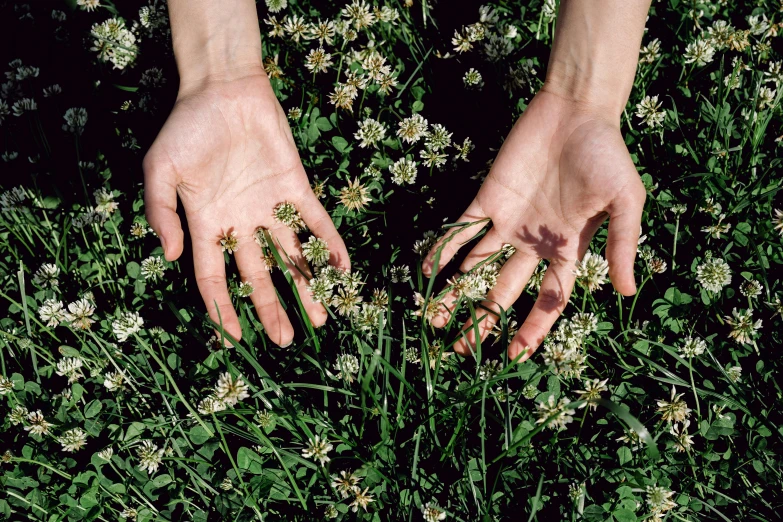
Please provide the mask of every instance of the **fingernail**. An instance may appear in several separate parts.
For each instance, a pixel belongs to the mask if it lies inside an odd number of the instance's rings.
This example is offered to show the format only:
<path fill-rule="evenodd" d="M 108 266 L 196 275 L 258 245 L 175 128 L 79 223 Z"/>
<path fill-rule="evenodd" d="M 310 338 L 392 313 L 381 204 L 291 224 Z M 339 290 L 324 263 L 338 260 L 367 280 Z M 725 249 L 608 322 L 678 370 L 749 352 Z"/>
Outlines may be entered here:
<path fill-rule="evenodd" d="M 164 251 L 164 257 L 166 254 L 166 250 L 167 252 L 166 246 L 166 242 L 164 237 L 162 236 L 160 236 L 161 245 Z"/>
<path fill-rule="evenodd" d="M 282 348 L 286 348 L 289 347 L 293 344 L 293 340 L 292 340 L 287 343 L 287 344 L 279 346 Z"/>

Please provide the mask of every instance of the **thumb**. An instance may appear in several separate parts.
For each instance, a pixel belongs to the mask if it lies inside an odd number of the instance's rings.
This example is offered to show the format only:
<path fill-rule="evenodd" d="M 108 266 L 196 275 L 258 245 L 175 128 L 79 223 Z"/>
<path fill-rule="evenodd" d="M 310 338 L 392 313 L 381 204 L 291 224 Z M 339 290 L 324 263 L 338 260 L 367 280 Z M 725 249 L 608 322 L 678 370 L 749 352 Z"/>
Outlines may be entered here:
<path fill-rule="evenodd" d="M 180 219 L 176 211 L 177 205 L 176 178 L 173 171 L 168 166 L 157 161 L 148 153 L 143 162 L 144 178 L 144 198 L 147 220 L 154 231 L 160 238 L 166 260 L 174 261 L 182 254 L 184 236 L 181 225 Z"/>
<path fill-rule="evenodd" d="M 624 295 L 632 295 L 637 291 L 634 276 L 634 264 L 641 228 L 641 221 L 646 192 L 642 183 L 638 178 L 630 183 L 631 187 L 625 188 L 612 204 L 609 210 L 610 215 L 606 253 L 609 266 L 609 275 L 615 290 Z"/>

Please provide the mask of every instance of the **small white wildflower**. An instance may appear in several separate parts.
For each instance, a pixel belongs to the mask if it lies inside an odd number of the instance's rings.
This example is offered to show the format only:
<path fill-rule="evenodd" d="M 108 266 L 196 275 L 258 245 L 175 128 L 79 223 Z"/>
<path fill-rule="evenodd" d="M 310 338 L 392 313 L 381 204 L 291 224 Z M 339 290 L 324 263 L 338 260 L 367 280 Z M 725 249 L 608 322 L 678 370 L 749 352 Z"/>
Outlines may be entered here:
<path fill-rule="evenodd" d="M 537 406 L 537 412 L 538 418 L 536 424 L 544 424 L 551 429 L 562 429 L 568 424 L 573 421 L 573 416 L 576 412 L 568 406 L 571 401 L 567 398 L 563 397 L 557 403 L 553 394 L 551 394 L 546 403 L 540 402 Z"/>
<path fill-rule="evenodd" d="M 166 267 L 162 258 L 158 256 L 151 256 L 141 261 L 141 273 L 145 280 L 149 280 L 156 281 L 163 278 Z"/>
<path fill-rule="evenodd" d="M 609 267 L 607 261 L 600 255 L 588 251 L 580 262 L 577 262 L 575 273 L 578 282 L 591 293 L 599 289 L 602 285 L 608 281 L 607 276 Z"/>
<path fill-rule="evenodd" d="M 249 386 L 244 382 L 240 376 L 233 378 L 230 373 L 226 372 L 220 376 L 215 387 L 215 393 L 216 397 L 224 402 L 229 406 L 234 406 L 240 401 L 249 397 Z"/>
<path fill-rule="evenodd" d="M 392 175 L 392 182 L 398 185 L 412 184 L 415 183 L 417 175 L 417 165 L 415 161 L 406 158 L 402 158 L 388 167 Z"/>
<path fill-rule="evenodd" d="M 75 428 L 65 432 L 58 438 L 58 442 L 62 445 L 62 450 L 66 452 L 74 452 L 85 446 L 87 435 L 81 428 Z"/>
<path fill-rule="evenodd" d="M 318 461 L 322 467 L 323 466 L 332 459 L 328 457 L 327 453 L 333 449 L 332 444 L 325 440 L 321 440 L 317 434 L 314 439 L 309 439 L 306 447 L 301 452 L 302 456 L 306 458 L 310 458 L 314 461 Z"/>
<path fill-rule="evenodd" d="M 152 442 L 148 440 L 145 440 L 137 451 L 137 454 L 139 461 L 138 467 L 140 471 L 147 471 L 150 476 L 157 471 L 162 461 L 164 453 L 164 449 L 160 449 Z"/>
<path fill-rule="evenodd" d="M 59 283 L 58 279 L 60 270 L 56 265 L 48 263 L 42 265 L 36 272 L 33 277 L 33 282 L 37 285 L 44 288 L 48 287 L 53 288 L 58 287 Z"/>
<path fill-rule="evenodd" d="M 701 339 L 688 336 L 685 339 L 682 345 L 678 349 L 679 352 L 683 357 L 690 358 L 696 357 L 704 353 L 706 349 L 706 342 Z"/>
<path fill-rule="evenodd" d="M 119 342 L 125 342 L 128 338 L 137 333 L 142 329 L 144 322 L 140 315 L 136 312 L 124 311 L 126 312 L 121 312 L 117 319 L 112 322 L 112 329 Z"/>
<path fill-rule="evenodd" d="M 66 357 L 57 362 L 57 367 L 56 374 L 62 376 L 67 376 L 69 384 L 73 383 L 84 377 L 81 371 L 83 364 L 82 359 L 71 357 Z"/>
<path fill-rule="evenodd" d="M 38 310 L 39 317 L 45 322 L 48 327 L 55 327 L 65 320 L 65 314 L 63 302 L 53 299 L 46 299 Z"/>

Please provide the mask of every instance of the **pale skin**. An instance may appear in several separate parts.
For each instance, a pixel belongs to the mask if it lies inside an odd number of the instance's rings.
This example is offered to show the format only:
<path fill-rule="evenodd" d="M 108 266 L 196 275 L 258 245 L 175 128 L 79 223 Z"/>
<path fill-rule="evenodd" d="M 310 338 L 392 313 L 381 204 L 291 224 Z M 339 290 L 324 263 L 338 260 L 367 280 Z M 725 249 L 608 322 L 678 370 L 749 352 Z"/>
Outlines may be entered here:
<path fill-rule="evenodd" d="M 273 219 L 272 209 L 284 200 L 295 204 L 311 232 L 329 243 L 331 264 L 349 270 L 348 253 L 330 218 L 311 190 L 285 117 L 261 65 L 260 30 L 253 0 L 168 0 L 175 54 L 180 74 L 180 90 L 174 109 L 144 160 L 145 202 L 149 223 L 161 239 L 167 260 L 177 259 L 183 252 L 183 231 L 176 211 L 178 195 L 189 223 L 197 283 L 212 320 L 237 339 L 242 333 L 229 296 L 220 237 L 231 230 L 238 234 L 240 247 L 234 255 L 242 278 L 254 284 L 251 299 L 270 339 L 281 347 L 292 343 L 294 333 L 252 237 L 256 227 L 267 227 L 296 265 L 288 264 L 312 324 L 320 327 L 327 319 L 326 309 L 306 297 L 308 267 L 295 234 Z M 464 272 L 508 242 L 517 248 L 483 306 L 489 309 L 508 308 L 519 298 L 541 257 L 551 262 L 539 298 L 509 348 L 510 357 L 528 358 L 565 307 L 574 284 L 573 266 L 602 222 L 609 216 L 609 237 L 606 253 L 615 290 L 627 296 L 635 292 L 633 266 L 645 192 L 620 134 L 620 116 L 631 89 L 649 0 L 562 0 L 546 83 L 511 131 L 479 193 L 459 221 L 492 220 L 491 228 L 460 265 Z M 444 246 L 438 271 L 456 254 L 457 248 L 479 230 L 476 225 Z M 469 323 L 454 349 L 467 356 L 474 348 L 473 329 Z M 484 338 L 498 317 L 490 312 L 478 327 Z M 448 296 L 440 316 L 432 324 L 443 327 L 450 313 Z M 431 275 L 436 246 L 424 262 L 425 275 Z"/>

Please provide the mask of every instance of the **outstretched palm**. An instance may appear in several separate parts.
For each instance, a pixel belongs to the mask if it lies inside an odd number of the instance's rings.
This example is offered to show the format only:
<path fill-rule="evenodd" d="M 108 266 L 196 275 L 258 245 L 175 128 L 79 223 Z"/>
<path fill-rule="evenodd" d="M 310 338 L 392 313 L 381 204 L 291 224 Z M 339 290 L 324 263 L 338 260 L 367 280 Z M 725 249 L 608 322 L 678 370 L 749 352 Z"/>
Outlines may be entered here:
<path fill-rule="evenodd" d="M 607 251 L 611 280 L 618 291 L 627 295 L 635 292 L 633 269 L 645 191 L 623 141 L 617 124 L 542 89 L 532 101 L 507 138 L 488 176 L 474 200 L 458 221 L 469 222 L 491 219 L 492 227 L 466 257 L 460 268 L 464 273 L 509 243 L 517 249 L 502 268 L 496 285 L 488 294 L 484 306 L 495 311 L 509 308 L 520 296 L 541 259 L 550 261 L 542 283 L 538 299 L 509 347 L 509 355 L 513 358 L 524 351 L 523 361 L 535 350 L 567 304 L 575 282 L 575 262 L 582 258 L 592 237 L 606 218 L 610 217 Z M 474 226 L 463 230 L 442 247 L 439 270 L 453 257 L 459 247 L 479 230 Z M 455 350 L 466 355 L 475 347 L 474 327 L 465 324 L 466 336 L 455 344 Z M 456 294 L 445 296 L 442 313 L 432 321 L 435 326 L 445 326 L 453 310 Z M 499 317 L 489 312 L 479 325 L 480 337 L 485 338 Z M 425 275 L 432 273 L 435 254 L 442 245 L 442 240 L 431 251 L 424 263 Z"/>
<path fill-rule="evenodd" d="M 313 233 L 327 242 L 332 253 L 331 263 L 349 269 L 347 251 L 330 218 L 311 190 L 284 114 L 263 71 L 255 71 L 237 80 L 208 84 L 179 98 L 170 116 L 144 160 L 146 217 L 161 238 L 167 260 L 177 259 L 183 250 L 183 234 L 176 211 L 177 193 L 182 201 L 190 227 L 197 283 L 213 321 L 222 323 L 227 332 L 238 338 L 241 330 L 227 290 L 224 259 L 219 240 L 227 234 L 236 233 L 239 248 L 234 254 L 242 279 L 255 287 L 251 297 L 261 321 L 273 342 L 286 346 L 293 338 L 293 329 L 277 297 L 259 247 L 254 242 L 253 235 L 258 226 L 268 229 L 293 262 L 289 267 L 301 295 L 307 295 L 305 274 L 309 274 L 296 234 L 273 218 L 273 207 L 286 201 L 294 204 Z M 309 299 L 303 299 L 309 318 L 317 327 L 328 317 L 323 307 Z"/>

